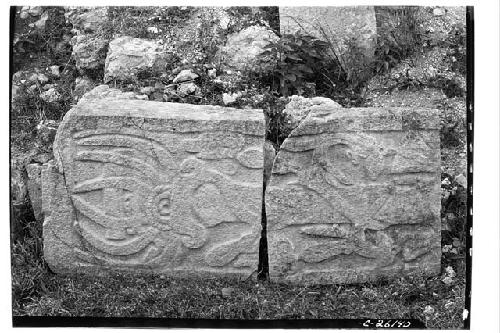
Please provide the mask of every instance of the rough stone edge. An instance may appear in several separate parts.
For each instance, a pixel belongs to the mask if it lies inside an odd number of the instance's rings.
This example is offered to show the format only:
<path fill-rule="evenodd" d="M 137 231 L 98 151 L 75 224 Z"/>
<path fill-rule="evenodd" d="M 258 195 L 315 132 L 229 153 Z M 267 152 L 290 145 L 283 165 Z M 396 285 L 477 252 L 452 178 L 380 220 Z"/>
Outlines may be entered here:
<path fill-rule="evenodd" d="M 62 174 L 58 171 L 54 161 L 50 161 L 43 166 L 41 180 L 42 178 L 42 212 L 44 219 L 42 232 L 43 238 L 43 251 L 45 260 L 52 271 L 58 273 L 68 271 L 64 262 L 73 262 L 77 260 L 72 254 L 72 246 L 64 241 L 60 236 L 60 232 L 66 230 L 60 230 L 57 222 L 61 217 L 61 211 L 66 211 L 66 219 L 69 218 L 67 225 L 71 228 L 75 213 L 71 201 L 67 191 L 65 180 Z M 65 237 L 71 237 L 72 233 L 62 236 Z M 75 239 L 75 247 L 79 240 Z"/>
<path fill-rule="evenodd" d="M 303 273 L 299 275 L 293 275 L 285 277 L 278 277 L 269 272 L 270 280 L 276 283 L 282 283 L 290 285 L 305 285 L 309 284 L 314 285 L 349 284 L 372 283 L 385 279 L 396 279 L 405 276 L 425 277 L 438 275 L 441 271 L 441 257 L 438 261 L 431 265 L 427 264 L 417 267 L 408 269 L 404 268 L 399 270 L 387 271 L 382 270 L 378 271 L 363 271 L 359 271 L 352 269 L 339 274 L 335 271 L 329 272 L 326 271 L 322 272 L 318 271 L 311 273 Z"/>
<path fill-rule="evenodd" d="M 41 208 L 42 200 L 41 196 L 42 184 L 42 172 L 44 164 L 38 163 L 28 163 L 25 167 L 27 175 L 27 188 L 28 194 L 31 204 L 32 209 L 36 220 L 39 221 L 43 220 L 42 207 Z M 37 177 L 38 172 L 39 176 Z"/>
<path fill-rule="evenodd" d="M 286 145 L 290 141 L 289 139 L 293 137 L 297 134 L 298 129 L 307 121 L 312 113 L 319 108 L 327 107 L 332 108 L 340 108 L 344 109 L 341 105 L 334 101 L 334 100 L 322 97 L 308 98 L 312 104 L 315 100 L 319 104 L 313 104 L 307 107 L 307 114 L 298 121 L 293 129 L 287 137 L 281 144 L 277 150 L 275 148 L 274 154 L 275 154 L 271 168 L 271 172 L 267 181 L 267 185 L 269 185 L 271 181 L 275 162 L 278 157 L 280 152 Z M 292 100 L 285 106 L 285 109 L 294 101 Z M 291 96 L 292 99 L 296 96 Z M 305 100 L 306 98 L 301 99 Z"/>

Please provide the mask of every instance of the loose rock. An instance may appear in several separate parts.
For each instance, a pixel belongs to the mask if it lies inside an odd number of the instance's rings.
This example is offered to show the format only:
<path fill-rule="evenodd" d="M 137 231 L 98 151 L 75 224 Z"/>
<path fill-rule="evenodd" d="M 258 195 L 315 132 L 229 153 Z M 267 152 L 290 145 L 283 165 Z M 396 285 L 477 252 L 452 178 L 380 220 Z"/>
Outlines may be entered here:
<path fill-rule="evenodd" d="M 223 93 L 223 95 L 222 97 L 224 105 L 227 105 L 235 103 L 239 97 L 240 98 L 242 95 L 241 91 L 236 93 Z"/>
<path fill-rule="evenodd" d="M 456 177 L 455 178 L 455 182 L 456 182 L 461 186 L 465 188 L 467 188 L 467 181 L 466 177 L 462 174 L 460 174 Z"/>
<path fill-rule="evenodd" d="M 49 16 L 48 12 L 44 12 L 39 20 L 38 20 L 34 23 L 35 27 L 39 30 L 44 30 L 45 28 L 46 23 L 49 17 Z"/>
<path fill-rule="evenodd" d="M 47 90 L 40 94 L 40 98 L 46 102 L 49 103 L 54 103 L 60 100 L 61 96 L 59 92 L 54 88 L 51 88 Z"/>
<path fill-rule="evenodd" d="M 50 66 L 50 68 L 51 74 L 57 77 L 61 76 L 60 75 L 60 66 L 58 65 L 52 65 L 54 66 Z"/>
<path fill-rule="evenodd" d="M 196 84 L 192 83 L 184 83 L 180 84 L 177 90 L 178 94 L 182 97 L 193 94 L 199 89 Z"/>
<path fill-rule="evenodd" d="M 208 75 L 208 77 L 213 78 L 215 78 L 217 75 L 217 70 L 215 69 L 211 69 L 207 71 Z"/>
<path fill-rule="evenodd" d="M 46 75 L 42 73 L 37 73 L 39 74 L 33 74 L 35 75 L 34 77 L 35 79 L 31 81 L 37 81 L 43 84 L 47 83 L 49 80 L 49 79 Z"/>
<path fill-rule="evenodd" d="M 173 83 L 180 83 L 188 81 L 191 81 L 199 77 L 197 74 L 188 69 L 178 72 L 180 73 L 174 78 Z"/>
<path fill-rule="evenodd" d="M 443 16 L 445 14 L 445 10 L 442 8 L 434 8 L 433 11 L 433 15 L 436 16 Z"/>
<path fill-rule="evenodd" d="M 223 297 L 230 297 L 234 292 L 235 291 L 234 288 L 222 288 L 221 293 Z"/>

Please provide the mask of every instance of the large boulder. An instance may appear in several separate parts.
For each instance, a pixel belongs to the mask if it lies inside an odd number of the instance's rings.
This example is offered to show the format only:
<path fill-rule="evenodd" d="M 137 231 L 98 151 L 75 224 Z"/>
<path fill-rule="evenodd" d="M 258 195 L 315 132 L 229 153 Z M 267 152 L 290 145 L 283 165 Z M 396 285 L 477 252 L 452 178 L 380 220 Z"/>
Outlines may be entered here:
<path fill-rule="evenodd" d="M 39 6 L 24 6 L 21 8 L 20 15 L 21 19 L 26 19 L 31 16 L 32 17 L 36 17 L 40 16 L 43 12 L 43 7 Z"/>
<path fill-rule="evenodd" d="M 265 46 L 272 42 L 278 41 L 279 37 L 270 29 L 263 26 L 250 26 L 236 33 L 232 34 L 227 37 L 227 41 L 221 52 L 224 64 L 227 70 L 241 71 L 250 69 L 257 70 L 258 66 L 265 68 L 269 66 L 266 60 L 259 56 L 265 51 Z"/>
<path fill-rule="evenodd" d="M 272 174 L 266 188 L 265 202 L 267 217 L 267 234 L 270 278 L 277 282 L 308 283 L 355 283 L 376 280 L 382 277 L 398 277 L 404 274 L 438 274 L 440 270 L 441 247 L 440 226 L 440 163 L 439 114 L 436 109 L 358 108 L 345 109 L 321 104 L 312 107 L 307 116 L 282 144 L 274 162 Z"/>
<path fill-rule="evenodd" d="M 65 14 L 66 18 L 73 26 L 73 30 L 76 34 L 89 33 L 94 33 L 101 29 L 104 24 L 108 21 L 108 7 L 69 7 Z"/>
<path fill-rule="evenodd" d="M 75 35 L 71 40 L 71 44 L 73 48 L 72 55 L 75 60 L 76 67 L 82 72 L 99 70 L 103 68 L 106 56 L 108 41 L 97 35 L 91 34 Z"/>
<path fill-rule="evenodd" d="M 222 276 L 249 277 L 258 265 L 263 185 L 263 149 L 265 130 L 264 116 L 261 110 L 242 110 L 220 107 L 143 101 L 104 97 L 101 95 L 83 97 L 75 107 L 66 114 L 57 134 L 54 146 L 55 159 L 42 171 L 44 226 L 44 256 L 52 270 L 59 273 L 87 272 L 93 274 L 110 270 L 126 270 L 148 274 L 154 272 L 174 276 Z"/>
<path fill-rule="evenodd" d="M 105 69 L 104 82 L 106 83 L 114 80 L 119 81 L 133 81 L 137 79 L 137 74 L 142 71 L 146 71 L 159 72 L 165 69 L 167 55 L 164 47 L 155 41 L 129 37 L 130 36 L 124 36 L 112 40 L 109 44 L 109 49 L 105 63 Z"/>
<path fill-rule="evenodd" d="M 349 43 L 353 40 L 363 53 L 369 58 L 373 57 L 376 46 L 377 25 L 374 6 L 348 6 L 342 7 L 338 6 L 320 7 L 279 7 L 280 22 L 280 29 L 282 34 L 300 32 L 310 35 L 330 43 L 331 47 L 334 49 L 341 61 L 348 61 L 351 56 L 349 53 Z"/>

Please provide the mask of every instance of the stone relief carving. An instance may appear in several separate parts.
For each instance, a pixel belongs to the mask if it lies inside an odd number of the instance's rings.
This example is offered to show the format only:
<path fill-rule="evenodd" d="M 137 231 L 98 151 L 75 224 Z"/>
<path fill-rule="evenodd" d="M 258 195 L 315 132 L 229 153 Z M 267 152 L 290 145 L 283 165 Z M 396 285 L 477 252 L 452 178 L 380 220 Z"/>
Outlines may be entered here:
<path fill-rule="evenodd" d="M 323 130 L 329 124 L 313 116 L 305 119 L 284 143 L 275 161 L 271 178 L 266 195 L 266 205 L 270 268 L 271 279 L 290 281 L 341 282 L 357 282 L 385 275 L 397 274 L 412 267 L 439 269 L 439 144 L 438 131 L 424 129 L 411 133 L 400 130 L 357 130 L 353 131 Z M 413 228 L 410 234 L 402 233 L 409 227 Z M 348 115 L 342 115 L 342 121 L 347 121 Z M 308 133 L 309 127 L 317 132 Z M 411 237 L 419 237 L 415 242 Z"/>
<path fill-rule="evenodd" d="M 71 232 L 77 236 L 78 244 L 67 244 L 77 259 L 80 266 L 97 266 L 153 269 L 160 271 L 202 271 L 249 274 L 257 268 L 260 227 L 263 157 L 262 147 L 257 144 L 264 139 L 259 133 L 235 134 L 224 130 L 175 132 L 166 130 L 160 133 L 130 126 L 118 116 L 112 121 L 125 123 L 123 127 L 100 126 L 86 118 L 76 116 L 72 128 L 84 127 L 84 129 L 62 134 L 59 139 L 66 188 L 74 213 Z M 56 224 L 53 218 L 45 229 L 57 233 Z M 231 140 L 236 136 L 244 137 L 243 141 Z M 215 140 L 206 141 L 207 136 Z"/>
<path fill-rule="evenodd" d="M 181 105 L 104 99 L 84 101 L 68 114 L 59 129 L 54 147 L 55 160 L 43 172 L 44 248 L 47 261 L 55 272 L 64 272 L 85 269 L 116 269 L 143 270 L 173 274 L 249 275 L 256 270 L 259 261 L 264 157 L 264 120 L 261 111 Z M 404 127 L 407 110 L 353 109 L 347 115 L 343 109 L 327 105 L 319 105 L 311 110 L 283 144 L 275 157 L 265 196 L 269 266 L 271 280 L 294 282 L 302 281 L 334 283 L 357 282 L 419 269 L 434 272 L 439 269 L 439 139 L 437 115 L 430 111 L 423 112 L 416 128 Z M 419 116 L 412 112 L 412 119 Z"/>

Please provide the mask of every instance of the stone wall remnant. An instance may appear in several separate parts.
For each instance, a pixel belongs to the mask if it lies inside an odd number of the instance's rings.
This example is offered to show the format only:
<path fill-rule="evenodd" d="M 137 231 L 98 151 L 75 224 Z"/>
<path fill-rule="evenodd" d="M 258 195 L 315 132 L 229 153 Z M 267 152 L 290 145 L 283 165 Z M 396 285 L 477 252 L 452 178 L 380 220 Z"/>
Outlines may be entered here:
<path fill-rule="evenodd" d="M 440 157 L 439 118 L 437 110 L 393 108 L 339 108 L 327 103 L 311 106 L 306 117 L 283 143 L 275 159 L 271 176 L 266 188 L 267 237 L 269 253 L 269 272 L 271 280 L 278 282 L 306 283 L 355 283 L 416 272 L 435 274 L 440 272 Z"/>
<path fill-rule="evenodd" d="M 141 71 L 160 71 L 165 69 L 167 59 L 169 55 L 166 51 L 165 47 L 156 41 L 137 38 L 133 38 L 129 36 L 123 36 L 112 40 L 109 44 L 109 50 L 105 62 L 105 67 L 104 82 L 107 83 L 114 80 L 121 81 L 132 81 L 137 79 L 137 74 Z"/>
<path fill-rule="evenodd" d="M 350 6 L 338 7 L 334 6 L 322 7 L 299 7 L 279 7 L 280 23 L 280 29 L 282 34 L 300 31 L 330 43 L 339 57 L 350 57 L 347 53 L 350 41 L 354 41 L 368 58 L 373 57 L 376 44 L 376 32 L 377 27 L 376 23 L 375 10 L 373 6 Z"/>
<path fill-rule="evenodd" d="M 224 67 L 227 70 L 240 71 L 251 69 L 257 70 L 258 67 L 265 69 L 271 66 L 266 58 L 260 56 L 265 50 L 265 46 L 272 42 L 276 42 L 279 38 L 271 29 L 261 26 L 251 26 L 228 36 L 226 44 L 222 49 L 222 55 Z"/>
<path fill-rule="evenodd" d="M 265 122 L 262 110 L 240 110 L 229 108 L 99 97 L 93 98 L 91 93 L 67 114 L 58 130 L 54 145 L 54 159 L 42 171 L 43 211 L 45 215 L 43 230 L 45 259 L 53 271 L 63 273 L 121 270 L 153 272 L 169 275 L 202 275 L 249 276 L 257 269 L 261 221 Z"/>

